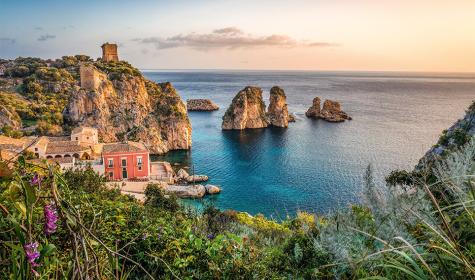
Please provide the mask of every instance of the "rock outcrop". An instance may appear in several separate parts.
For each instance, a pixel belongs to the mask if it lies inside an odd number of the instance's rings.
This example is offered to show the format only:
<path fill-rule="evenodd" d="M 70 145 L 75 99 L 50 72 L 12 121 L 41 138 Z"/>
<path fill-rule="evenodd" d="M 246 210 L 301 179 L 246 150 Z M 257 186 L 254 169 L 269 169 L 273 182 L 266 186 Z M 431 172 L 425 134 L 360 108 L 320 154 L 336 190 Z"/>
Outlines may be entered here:
<path fill-rule="evenodd" d="M 307 117 L 312 118 L 318 118 L 320 117 L 321 107 L 321 101 L 319 97 L 315 97 L 313 100 L 312 105 L 307 111 L 305 114 Z"/>
<path fill-rule="evenodd" d="M 80 67 L 81 79 L 81 87 L 77 87 L 72 93 L 67 106 L 63 113 L 66 120 L 74 126 L 92 126 L 98 129 L 100 138 L 105 142 L 113 142 L 125 139 L 139 141 L 143 143 L 150 149 L 151 153 L 161 154 L 175 149 L 189 149 L 191 145 L 191 125 L 187 115 L 186 108 L 177 92 L 170 83 L 158 84 L 147 80 L 139 73 L 131 72 L 119 73 L 113 70 L 108 73 L 100 70 L 91 64 L 85 64 Z"/>
<path fill-rule="evenodd" d="M 438 141 L 420 160 L 414 171 L 421 171 L 425 168 L 429 167 L 430 168 L 435 161 L 458 149 L 470 141 L 475 135 L 475 101 L 468 109 L 464 117 L 456 122 L 448 129 L 443 132 Z"/>
<path fill-rule="evenodd" d="M 202 185 L 171 185 L 165 188 L 166 193 L 169 193 L 174 194 L 178 197 L 183 198 L 202 198 L 206 193 L 206 188 Z"/>
<path fill-rule="evenodd" d="M 0 104 L 0 129 L 5 126 L 7 126 L 14 130 L 18 130 L 21 129 L 22 124 L 20 118 L 18 114 L 15 110 L 11 110 L 7 109 L 7 107 Z"/>
<path fill-rule="evenodd" d="M 221 189 L 217 186 L 208 184 L 204 186 L 207 194 L 217 194 L 221 192 Z"/>
<path fill-rule="evenodd" d="M 240 130 L 248 128 L 262 128 L 267 127 L 269 123 L 265 112 L 266 108 L 262 98 L 262 89 L 256 87 L 248 86 L 239 92 L 233 99 L 231 104 L 223 117 L 222 128 L 224 130 L 229 130 L 233 129 Z"/>
<path fill-rule="evenodd" d="M 219 106 L 210 100 L 208 99 L 188 99 L 187 102 L 187 110 L 190 111 L 210 111 L 219 110 Z"/>
<path fill-rule="evenodd" d="M 208 176 L 204 175 L 191 175 L 187 177 L 186 180 L 189 183 L 204 182 L 207 181 L 209 179 Z"/>
<path fill-rule="evenodd" d="M 306 112 L 306 116 L 310 118 L 317 118 L 322 119 L 329 122 L 343 122 L 346 120 L 351 120 L 352 118 L 347 114 L 341 110 L 341 106 L 339 102 L 334 101 L 330 100 L 325 100 L 322 109 L 320 106 L 321 101 L 319 97 L 315 97 L 313 100 L 312 105 Z"/>
<path fill-rule="evenodd" d="M 288 127 L 288 122 L 289 124 L 290 119 L 286 102 L 286 96 L 284 90 L 277 86 L 273 86 L 270 91 L 270 101 L 267 114 L 269 123 L 274 126 L 279 127 Z"/>

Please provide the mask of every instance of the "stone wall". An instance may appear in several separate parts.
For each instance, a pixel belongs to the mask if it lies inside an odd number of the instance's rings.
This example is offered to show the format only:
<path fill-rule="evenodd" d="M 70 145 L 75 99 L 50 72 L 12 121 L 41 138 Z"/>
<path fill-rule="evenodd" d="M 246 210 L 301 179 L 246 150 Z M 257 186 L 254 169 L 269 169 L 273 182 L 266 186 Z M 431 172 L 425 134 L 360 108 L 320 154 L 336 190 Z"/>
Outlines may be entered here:
<path fill-rule="evenodd" d="M 116 44 L 112 44 L 106 43 L 101 46 L 103 54 L 102 59 L 104 62 L 108 62 L 113 61 L 117 62 L 119 61 L 118 57 L 117 46 Z"/>

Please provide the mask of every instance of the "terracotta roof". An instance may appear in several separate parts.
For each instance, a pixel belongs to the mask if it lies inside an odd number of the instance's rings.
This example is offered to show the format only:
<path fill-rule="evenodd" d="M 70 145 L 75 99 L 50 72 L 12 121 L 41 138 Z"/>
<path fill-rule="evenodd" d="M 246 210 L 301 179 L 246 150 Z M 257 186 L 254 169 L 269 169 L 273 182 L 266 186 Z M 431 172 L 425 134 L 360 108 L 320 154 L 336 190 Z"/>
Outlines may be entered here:
<path fill-rule="evenodd" d="M 53 137 L 47 136 L 49 137 L 46 137 L 49 142 L 68 141 L 69 141 L 72 139 L 68 136 Z"/>
<path fill-rule="evenodd" d="M 89 148 L 79 145 L 77 141 L 55 141 L 53 142 L 48 143 L 46 150 L 46 154 L 47 154 L 70 153 L 84 151 L 89 149 Z"/>
<path fill-rule="evenodd" d="M 126 143 L 112 143 L 104 144 L 103 147 L 103 153 L 107 153 L 126 152 L 148 152 L 147 148 L 141 143 L 129 141 Z"/>
<path fill-rule="evenodd" d="M 77 127 L 72 130 L 71 134 L 76 134 L 81 133 L 92 134 L 94 133 L 96 129 L 91 127 L 87 127 L 81 126 L 79 127 Z"/>

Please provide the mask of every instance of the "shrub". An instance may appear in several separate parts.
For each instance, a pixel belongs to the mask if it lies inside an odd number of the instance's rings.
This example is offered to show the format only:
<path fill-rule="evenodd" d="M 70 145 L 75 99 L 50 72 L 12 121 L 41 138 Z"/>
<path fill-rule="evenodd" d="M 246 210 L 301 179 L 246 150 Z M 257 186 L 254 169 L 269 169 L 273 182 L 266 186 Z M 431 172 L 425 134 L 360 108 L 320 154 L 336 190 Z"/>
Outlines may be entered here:
<path fill-rule="evenodd" d="M 153 207 L 170 211 L 175 212 L 180 208 L 175 195 L 169 195 L 165 194 L 163 190 L 159 184 L 153 183 L 149 183 L 146 187 L 144 194 L 145 196 L 145 204 Z"/>

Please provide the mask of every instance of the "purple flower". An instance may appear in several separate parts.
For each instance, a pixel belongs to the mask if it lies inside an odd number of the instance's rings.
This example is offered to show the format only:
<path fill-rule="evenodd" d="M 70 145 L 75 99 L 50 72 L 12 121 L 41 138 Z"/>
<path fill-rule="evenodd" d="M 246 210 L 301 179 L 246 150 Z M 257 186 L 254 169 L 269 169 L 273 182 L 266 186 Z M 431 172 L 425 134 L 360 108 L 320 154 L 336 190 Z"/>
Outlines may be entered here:
<path fill-rule="evenodd" d="M 50 235 L 56 231 L 57 227 L 56 222 L 57 224 L 58 217 L 56 208 L 54 204 L 48 204 L 44 206 L 44 215 L 45 221 L 44 230 L 46 235 Z"/>
<path fill-rule="evenodd" d="M 214 237 L 214 234 L 210 233 L 212 234 L 208 234 L 207 237 L 209 239 L 214 239 L 215 235 Z"/>
<path fill-rule="evenodd" d="M 41 181 L 40 176 L 39 178 L 38 174 L 35 174 L 31 180 L 30 179 L 30 184 L 33 185 L 39 185 L 39 184 Z"/>
<path fill-rule="evenodd" d="M 39 257 L 40 257 L 40 253 L 38 251 L 38 243 L 36 242 L 32 242 L 34 243 L 29 243 L 24 245 L 23 247 L 25 252 L 28 263 L 30 264 L 33 269 L 33 267 L 37 267 L 40 265 L 36 262 Z M 32 269 L 32 272 L 37 272 Z"/>

